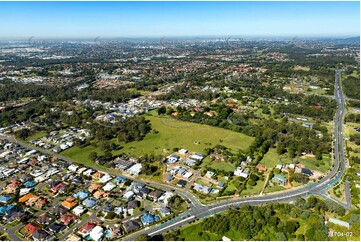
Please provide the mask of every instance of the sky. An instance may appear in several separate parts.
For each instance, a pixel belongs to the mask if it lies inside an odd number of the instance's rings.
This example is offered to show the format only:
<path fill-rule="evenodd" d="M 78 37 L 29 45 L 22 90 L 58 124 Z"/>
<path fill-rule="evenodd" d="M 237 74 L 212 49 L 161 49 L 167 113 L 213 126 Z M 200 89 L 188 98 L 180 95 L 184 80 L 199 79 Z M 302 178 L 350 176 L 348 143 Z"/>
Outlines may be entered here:
<path fill-rule="evenodd" d="M 68 38 L 121 37 L 197 36 L 229 36 L 245 37 L 249 36 L 298 37 L 346 37 L 359 36 L 360 22 L 360 2 L 0 2 L 0 38 L 52 37 L 57 38 Z"/>

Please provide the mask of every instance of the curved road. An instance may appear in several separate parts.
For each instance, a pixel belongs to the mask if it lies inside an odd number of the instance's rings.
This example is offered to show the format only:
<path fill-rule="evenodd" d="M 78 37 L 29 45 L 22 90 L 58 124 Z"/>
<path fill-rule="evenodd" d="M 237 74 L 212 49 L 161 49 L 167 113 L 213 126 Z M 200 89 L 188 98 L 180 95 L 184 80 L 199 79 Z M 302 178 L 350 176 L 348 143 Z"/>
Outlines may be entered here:
<path fill-rule="evenodd" d="M 141 182 L 145 182 L 151 186 L 167 191 L 173 191 L 187 199 L 190 204 L 190 209 L 184 214 L 180 215 L 165 223 L 161 224 L 157 224 L 151 227 L 147 227 L 144 229 L 125 237 L 126 240 L 134 240 L 139 234 L 146 233 L 151 236 L 158 235 L 177 228 L 197 219 L 203 218 L 224 211 L 233 206 L 248 205 L 256 205 L 269 202 L 284 202 L 291 201 L 299 197 L 306 197 L 312 194 L 317 194 L 336 184 L 341 178 L 345 170 L 345 164 L 343 144 L 343 132 L 342 130 L 343 120 L 345 113 L 345 98 L 343 95 L 340 79 L 340 75 L 343 69 L 336 71 L 335 82 L 335 98 L 337 102 L 337 109 L 334 121 L 334 165 L 330 173 L 319 181 L 310 184 L 297 189 L 280 193 L 254 197 L 242 198 L 226 200 L 206 206 L 202 204 L 192 195 L 186 191 L 166 185 L 148 181 L 139 180 L 128 176 L 130 179 Z M 6 139 L 12 142 L 18 143 L 29 149 L 35 149 L 73 164 L 74 161 L 66 157 L 56 154 L 51 151 L 38 148 L 24 142 L 16 140 L 10 137 L 0 135 L 0 138 Z M 108 173 L 112 175 L 112 172 L 107 170 L 102 170 Z"/>
<path fill-rule="evenodd" d="M 192 221 L 216 214 L 226 210 L 233 206 L 248 205 L 256 205 L 269 202 L 286 202 L 294 200 L 299 197 L 306 197 L 312 194 L 316 194 L 321 192 L 336 184 L 341 178 L 345 170 L 345 164 L 343 144 L 343 120 L 345 113 L 345 98 L 343 94 L 340 80 L 340 76 L 343 69 L 336 71 L 335 80 L 335 98 L 337 102 L 337 109 L 334 120 L 334 164 L 330 173 L 318 181 L 294 190 L 280 193 L 261 196 L 228 200 L 202 207 L 197 207 L 197 209 L 191 208 L 188 212 L 162 224 L 158 224 L 137 232 L 126 237 L 123 239 L 130 240 L 134 240 L 139 234 L 146 233 L 151 236 L 162 234 L 166 232 L 180 227 Z"/>

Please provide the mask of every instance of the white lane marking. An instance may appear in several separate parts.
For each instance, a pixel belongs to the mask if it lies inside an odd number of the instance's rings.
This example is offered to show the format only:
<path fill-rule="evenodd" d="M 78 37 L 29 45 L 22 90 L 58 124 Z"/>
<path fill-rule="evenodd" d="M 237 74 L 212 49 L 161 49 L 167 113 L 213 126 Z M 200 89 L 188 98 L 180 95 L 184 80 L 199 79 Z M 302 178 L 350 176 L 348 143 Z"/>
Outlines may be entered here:
<path fill-rule="evenodd" d="M 173 226 L 186 221 L 189 220 L 193 219 L 196 217 L 193 215 L 189 217 L 185 219 L 184 219 L 172 224 L 158 230 L 149 234 L 151 236 L 159 232 L 160 231 L 161 231 Z"/>

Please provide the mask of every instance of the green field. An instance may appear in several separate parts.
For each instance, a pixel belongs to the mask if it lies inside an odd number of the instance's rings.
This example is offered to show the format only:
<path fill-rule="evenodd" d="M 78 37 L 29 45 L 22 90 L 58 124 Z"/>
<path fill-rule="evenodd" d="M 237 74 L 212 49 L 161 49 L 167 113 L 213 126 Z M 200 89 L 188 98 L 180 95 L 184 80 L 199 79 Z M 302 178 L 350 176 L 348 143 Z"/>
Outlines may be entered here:
<path fill-rule="evenodd" d="M 306 66 L 300 66 L 296 65 L 298 66 L 294 66 L 293 70 L 298 71 L 309 71 L 310 69 L 310 67 Z"/>
<path fill-rule="evenodd" d="M 163 150 L 168 148 L 171 152 L 173 148 L 184 148 L 190 151 L 204 153 L 206 148 L 211 148 L 218 144 L 222 145 L 233 150 L 239 149 L 244 150 L 253 142 L 254 138 L 232 131 L 216 127 L 180 121 L 172 121 L 152 116 L 146 116 L 146 119 L 150 120 L 152 129 L 158 131 L 157 133 L 151 132 L 142 140 L 126 143 L 119 143 L 116 138 L 111 141 L 119 145 L 123 148 L 113 151 L 113 155 L 117 155 L 121 153 L 125 153 L 137 157 L 143 156 L 145 154 L 163 154 L 164 156 Z M 83 162 L 88 159 L 89 153 L 94 151 L 98 153 L 98 155 L 103 155 L 103 152 L 98 148 L 91 146 L 89 146 L 84 148 L 74 147 L 62 152 L 62 154 L 76 160 Z M 199 141 L 199 144 L 194 143 Z"/>
<path fill-rule="evenodd" d="M 195 224 L 180 230 L 180 234 L 179 238 L 184 240 L 187 241 L 212 241 L 217 241 L 221 240 L 222 236 L 210 233 L 211 232 L 206 232 L 200 233 L 203 231 L 201 223 L 196 223 L 198 224 Z"/>
<path fill-rule="evenodd" d="M 281 163 L 279 159 L 280 159 L 280 155 L 278 155 L 275 148 L 271 148 L 264 156 L 262 160 L 261 160 L 259 164 L 262 165 L 264 165 L 269 170 L 275 167 L 276 165 Z"/>
<path fill-rule="evenodd" d="M 305 165 L 305 167 L 310 169 L 313 170 L 317 170 L 325 174 L 327 174 L 331 166 L 332 161 L 331 160 L 328 155 L 322 155 L 323 159 L 321 161 L 317 161 L 316 158 L 307 157 L 305 158 L 298 158 L 298 162 L 299 162 Z"/>
<path fill-rule="evenodd" d="M 263 188 L 265 181 L 259 180 L 258 180 L 256 185 L 255 186 L 251 186 L 247 184 L 247 189 L 243 190 L 241 193 L 241 195 L 259 195 Z"/>
<path fill-rule="evenodd" d="M 234 164 L 229 163 L 224 161 L 213 161 L 211 166 L 210 167 L 217 170 L 223 170 L 227 172 L 230 171 L 234 171 L 235 169 L 235 168 Z"/>
<path fill-rule="evenodd" d="M 48 133 L 44 131 L 39 131 L 32 135 L 27 138 L 26 137 L 26 141 L 29 141 L 42 138 L 44 136 Z"/>

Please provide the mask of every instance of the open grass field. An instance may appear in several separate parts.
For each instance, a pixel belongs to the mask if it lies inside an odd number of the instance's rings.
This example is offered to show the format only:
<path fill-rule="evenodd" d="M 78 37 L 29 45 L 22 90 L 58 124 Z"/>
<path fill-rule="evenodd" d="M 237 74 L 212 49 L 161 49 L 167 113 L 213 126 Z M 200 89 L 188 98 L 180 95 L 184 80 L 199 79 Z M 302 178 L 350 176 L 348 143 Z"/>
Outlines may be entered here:
<path fill-rule="evenodd" d="M 165 149 L 184 148 L 194 152 L 204 153 L 206 148 L 211 148 L 218 144 L 222 145 L 233 150 L 239 149 L 244 150 L 253 142 L 254 138 L 232 131 L 216 127 L 180 121 L 171 121 L 168 119 L 161 119 L 158 117 L 150 116 L 146 116 L 146 119 L 150 120 L 152 129 L 158 131 L 157 133 L 152 132 L 146 135 L 146 136 L 143 140 L 126 143 L 119 143 L 117 139 L 111 140 L 122 147 L 120 150 L 113 151 L 113 155 L 124 153 L 137 157 L 143 156 L 145 154 L 164 154 L 163 151 Z M 98 147 L 88 146 L 84 148 L 74 147 L 62 152 L 62 154 L 75 160 L 82 161 L 88 160 L 89 154 L 94 151 L 98 153 L 98 155 L 103 155 L 103 153 Z"/>
<path fill-rule="evenodd" d="M 264 184 L 265 181 L 259 180 L 258 180 L 256 185 L 255 186 L 251 186 L 247 185 L 247 189 L 243 190 L 241 193 L 241 195 L 256 195 L 260 194 L 261 190 L 262 191 Z"/>
<path fill-rule="evenodd" d="M 27 138 L 26 141 L 29 141 L 41 138 L 47 134 L 47 132 L 43 131 L 39 131 L 32 135 Z"/>
<path fill-rule="evenodd" d="M 298 71 L 309 71 L 310 69 L 311 68 L 306 66 L 302 66 L 296 65 L 298 66 L 294 66 L 293 70 Z"/>
<path fill-rule="evenodd" d="M 277 154 L 277 152 L 275 148 L 271 148 L 264 156 L 262 160 L 261 160 L 259 164 L 262 165 L 264 165 L 269 170 L 275 167 L 276 165 L 281 163 L 280 160 L 280 155 Z"/>
<path fill-rule="evenodd" d="M 322 157 L 324 158 L 320 161 L 317 161 L 316 158 L 309 157 L 303 158 L 298 158 L 298 162 L 299 162 L 305 165 L 305 167 L 310 169 L 313 170 L 317 170 L 325 174 L 327 174 L 331 166 L 332 162 L 331 158 L 329 158 L 329 156 L 324 154 Z"/>
<path fill-rule="evenodd" d="M 227 172 L 230 171 L 234 171 L 235 169 L 235 168 L 234 164 L 229 163 L 224 161 L 213 161 L 211 165 L 209 166 L 212 168 L 218 170 L 223 170 Z"/>
<path fill-rule="evenodd" d="M 230 182 L 227 186 L 225 190 L 226 192 L 230 192 L 234 193 L 237 189 L 234 183 Z"/>
<path fill-rule="evenodd" d="M 360 127 L 360 124 L 356 123 L 347 122 L 344 130 L 345 134 L 345 137 L 349 139 L 350 137 L 350 135 L 359 135 L 359 133 L 353 129 L 356 127 Z M 350 156 L 353 156 L 360 157 L 360 146 L 355 143 L 356 142 L 346 141 L 347 148 L 348 147 L 352 148 L 352 151 L 349 152 Z"/>
<path fill-rule="evenodd" d="M 173 121 L 169 119 L 163 119 L 153 116 L 146 116 L 146 119 L 150 120 L 151 122 L 152 129 L 158 131 L 156 134 L 152 132 L 147 135 L 143 140 L 135 142 L 123 143 L 119 144 L 124 147 L 120 151 L 139 157 L 147 153 L 162 154 L 163 149 L 184 148 L 191 151 L 203 153 L 206 148 L 211 148 L 218 144 L 222 145 L 233 150 L 239 149 L 244 150 L 253 142 L 254 138 L 232 131 L 216 127 L 180 121 Z"/>
<path fill-rule="evenodd" d="M 208 232 L 204 232 L 202 228 L 201 223 L 197 223 L 197 224 L 192 225 L 180 230 L 180 239 L 182 239 L 186 241 L 203 241 L 208 240 L 217 241 L 221 240 L 222 236 L 214 234 Z"/>

